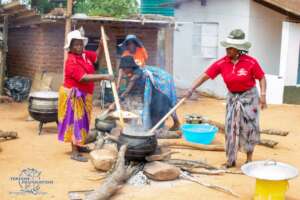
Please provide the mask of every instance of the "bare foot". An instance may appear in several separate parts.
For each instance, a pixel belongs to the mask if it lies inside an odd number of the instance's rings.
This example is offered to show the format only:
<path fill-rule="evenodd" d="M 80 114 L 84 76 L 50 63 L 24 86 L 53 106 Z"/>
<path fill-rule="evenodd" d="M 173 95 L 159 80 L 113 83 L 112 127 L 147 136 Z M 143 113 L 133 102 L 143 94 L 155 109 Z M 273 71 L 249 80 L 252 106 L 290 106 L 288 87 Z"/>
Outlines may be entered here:
<path fill-rule="evenodd" d="M 234 162 L 231 164 L 227 162 L 223 164 L 222 163 L 222 168 L 229 169 L 227 168 L 232 168 L 236 166 L 236 163 Z"/>

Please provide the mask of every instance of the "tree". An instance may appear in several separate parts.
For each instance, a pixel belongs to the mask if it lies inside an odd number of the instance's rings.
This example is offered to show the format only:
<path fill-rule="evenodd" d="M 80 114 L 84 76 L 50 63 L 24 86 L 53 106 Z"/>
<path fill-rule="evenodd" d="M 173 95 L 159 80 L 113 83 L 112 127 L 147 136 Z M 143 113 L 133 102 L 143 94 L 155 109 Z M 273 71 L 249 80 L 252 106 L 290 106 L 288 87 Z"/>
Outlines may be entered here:
<path fill-rule="evenodd" d="M 77 0 L 75 4 L 74 11 L 77 13 L 84 13 L 88 15 L 95 16 L 107 16 L 112 17 L 123 18 L 138 13 L 138 4 L 136 0 Z"/>

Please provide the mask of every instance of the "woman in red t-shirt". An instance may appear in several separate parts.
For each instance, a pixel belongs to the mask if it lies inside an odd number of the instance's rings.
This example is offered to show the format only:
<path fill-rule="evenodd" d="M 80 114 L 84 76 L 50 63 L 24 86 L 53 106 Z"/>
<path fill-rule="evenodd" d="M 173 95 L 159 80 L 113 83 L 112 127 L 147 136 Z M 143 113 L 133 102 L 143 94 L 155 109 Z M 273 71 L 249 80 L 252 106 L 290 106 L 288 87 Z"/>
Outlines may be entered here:
<path fill-rule="evenodd" d="M 84 48 L 87 43 L 87 38 L 83 36 L 79 30 L 76 30 L 69 33 L 67 37 L 67 43 L 65 47 L 68 51 L 68 57 L 65 64 L 64 78 L 64 82 L 59 91 L 58 110 L 58 140 L 66 142 L 70 142 L 72 148 L 71 159 L 83 162 L 87 162 L 87 158 L 83 157 L 79 152 L 87 152 L 90 150 L 82 145 L 84 145 L 89 132 L 89 126 L 91 117 L 92 105 L 92 96 L 94 89 L 94 82 L 104 80 L 113 80 L 113 76 L 108 75 L 93 74 L 95 73 L 94 64 L 97 59 L 97 53 L 90 51 L 85 51 Z"/>
<path fill-rule="evenodd" d="M 262 69 L 256 60 L 246 54 L 251 46 L 249 42 L 245 41 L 245 33 L 241 30 L 237 29 L 232 31 L 225 41 L 220 43 L 226 48 L 227 55 L 214 63 L 196 80 L 191 88 L 186 94 L 185 97 L 190 97 L 194 91 L 206 81 L 209 79 L 213 79 L 220 74 L 221 74 L 226 85 L 229 91 L 226 110 L 225 133 L 226 150 L 227 162 L 223 165 L 226 167 L 235 167 L 238 149 L 244 151 L 247 155 L 247 159 L 246 163 L 252 161 L 252 157 L 255 145 L 259 143 L 260 139 L 259 128 L 259 103 L 262 110 L 266 107 L 266 81 L 264 73 Z M 256 80 L 259 80 L 260 84 L 260 97 L 256 87 Z"/>

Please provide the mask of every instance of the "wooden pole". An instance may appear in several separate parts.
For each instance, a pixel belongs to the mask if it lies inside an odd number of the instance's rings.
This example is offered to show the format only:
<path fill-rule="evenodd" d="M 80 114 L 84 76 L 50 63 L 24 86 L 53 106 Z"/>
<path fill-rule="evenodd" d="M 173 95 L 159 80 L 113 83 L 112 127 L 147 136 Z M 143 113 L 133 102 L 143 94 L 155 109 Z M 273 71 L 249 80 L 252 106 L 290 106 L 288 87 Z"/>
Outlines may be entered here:
<path fill-rule="evenodd" d="M 181 99 L 166 115 L 149 131 L 152 133 L 168 118 L 172 113 L 176 111 L 176 109 L 187 99 L 185 98 Z"/>
<path fill-rule="evenodd" d="M 103 42 L 104 49 L 105 55 L 106 60 L 107 64 L 108 71 L 110 75 L 114 75 L 113 74 L 112 66 L 109 54 L 108 48 L 105 31 L 103 26 L 101 26 L 101 34 Z M 112 89 L 115 102 L 117 110 L 119 115 L 121 126 L 123 129 L 124 127 L 124 122 L 123 115 L 122 115 L 120 102 L 117 90 L 116 84 L 113 80 L 113 82 L 111 82 L 112 86 Z"/>
<path fill-rule="evenodd" d="M 8 36 L 8 17 L 6 14 L 3 19 L 3 46 L 1 51 L 1 55 L 0 72 L 0 95 L 3 95 L 3 89 L 5 76 L 6 68 L 6 59 L 8 48 L 7 42 Z"/>
<path fill-rule="evenodd" d="M 66 43 L 68 33 L 71 31 L 71 25 L 72 21 L 71 21 L 73 5 L 73 0 L 67 0 L 67 8 L 66 15 L 65 32 L 65 41 Z M 63 77 L 64 77 L 65 62 L 67 58 L 68 54 L 68 52 L 66 49 L 64 52 L 64 62 L 63 73 Z"/>

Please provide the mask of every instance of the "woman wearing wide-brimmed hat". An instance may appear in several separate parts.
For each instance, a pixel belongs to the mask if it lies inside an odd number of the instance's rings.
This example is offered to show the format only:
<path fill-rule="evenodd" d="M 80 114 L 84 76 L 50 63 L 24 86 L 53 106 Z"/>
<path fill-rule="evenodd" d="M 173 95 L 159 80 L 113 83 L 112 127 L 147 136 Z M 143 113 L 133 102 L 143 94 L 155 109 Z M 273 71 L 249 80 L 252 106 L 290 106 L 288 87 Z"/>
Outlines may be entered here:
<path fill-rule="evenodd" d="M 239 29 L 237 29 L 230 32 L 230 33 L 226 40 L 221 42 L 221 45 L 226 48 L 227 55 L 214 63 L 195 81 L 193 85 L 188 91 L 185 96 L 190 97 L 194 91 L 206 81 L 209 79 L 213 79 L 221 74 L 229 92 L 227 99 L 225 130 L 225 137 L 227 162 L 225 163 L 225 167 L 235 167 L 238 150 L 244 151 L 247 155 L 246 163 L 252 161 L 252 157 L 255 145 L 259 142 L 260 138 L 259 129 L 259 104 L 262 109 L 266 108 L 266 81 L 264 72 L 256 60 L 248 55 L 247 54 L 251 46 L 251 43 L 245 40 L 245 35 L 243 31 Z M 256 80 L 259 80 L 260 90 L 260 96 L 256 87 Z"/>
<path fill-rule="evenodd" d="M 83 50 L 88 42 L 88 38 L 84 37 L 82 32 L 78 30 L 74 30 L 67 35 L 67 40 L 65 48 L 68 52 L 68 56 L 65 65 L 64 82 L 59 91 L 58 110 L 58 140 L 66 142 L 70 142 L 72 148 L 71 159 L 83 162 L 88 160 L 78 152 L 87 152 L 90 150 L 82 145 L 84 145 L 89 132 L 89 126 L 91 117 L 92 105 L 92 97 L 94 89 L 94 82 L 104 80 L 111 80 L 114 78 L 110 75 L 105 75 L 95 74 L 94 64 L 97 60 L 97 56 L 96 52 Z"/>
<path fill-rule="evenodd" d="M 124 41 L 119 45 L 123 51 L 122 53 L 122 57 L 127 56 L 131 56 L 133 57 L 135 62 L 142 68 L 145 66 L 148 59 L 148 55 L 147 51 L 144 46 L 140 39 L 136 37 L 136 35 L 129 34 L 131 35 L 127 35 Z M 121 79 L 122 79 L 124 74 L 122 69 L 120 69 L 117 83 L 117 87 L 119 88 L 121 83 Z"/>

